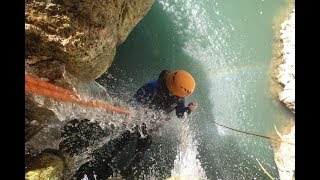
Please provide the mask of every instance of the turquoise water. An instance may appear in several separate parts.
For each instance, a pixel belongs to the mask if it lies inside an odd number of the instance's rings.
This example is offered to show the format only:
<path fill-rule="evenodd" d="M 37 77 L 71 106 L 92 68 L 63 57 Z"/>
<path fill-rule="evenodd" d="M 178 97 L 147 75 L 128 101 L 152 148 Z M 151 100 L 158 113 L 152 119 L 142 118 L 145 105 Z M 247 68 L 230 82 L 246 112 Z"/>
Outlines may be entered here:
<path fill-rule="evenodd" d="M 261 1 L 245 0 L 241 1 L 209 0 L 176 0 L 172 1 L 160 0 L 155 2 L 146 16 L 133 30 L 124 43 L 118 47 L 114 63 L 98 81 L 105 86 L 110 94 L 121 99 L 131 98 L 136 90 L 145 82 L 157 78 L 162 69 L 184 69 L 193 74 L 197 84 L 195 92 L 188 100 L 198 102 L 199 108 L 188 118 L 191 132 L 194 134 L 193 139 L 196 145 L 197 157 L 208 179 L 269 179 L 259 166 L 257 160 L 261 163 L 272 176 L 279 179 L 279 175 L 274 159 L 272 142 L 256 137 L 246 135 L 216 126 L 213 121 L 223 124 L 230 127 L 253 133 L 270 136 L 275 136 L 274 124 L 278 127 L 282 126 L 286 120 L 294 116 L 284 108 L 270 92 L 270 83 L 268 73 L 272 59 L 273 21 L 279 11 L 288 5 L 289 0 L 271 0 Z M 140 169 L 145 174 L 152 174 L 159 179 L 167 178 L 172 175 L 171 171 L 174 167 L 179 142 L 179 134 L 172 134 L 175 128 L 170 126 L 164 131 L 162 136 L 156 137 L 155 141 Z"/>

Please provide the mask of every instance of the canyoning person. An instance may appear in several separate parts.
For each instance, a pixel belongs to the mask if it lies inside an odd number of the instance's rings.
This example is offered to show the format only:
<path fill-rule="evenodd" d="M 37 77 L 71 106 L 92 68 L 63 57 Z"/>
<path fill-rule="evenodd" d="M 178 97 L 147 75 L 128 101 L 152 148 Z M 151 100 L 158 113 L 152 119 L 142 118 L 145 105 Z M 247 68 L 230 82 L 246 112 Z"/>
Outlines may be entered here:
<path fill-rule="evenodd" d="M 135 93 L 132 100 L 130 102 L 132 106 L 142 106 L 153 110 L 165 112 L 167 115 L 166 120 L 170 119 L 170 113 L 175 111 L 175 115 L 179 118 L 183 118 L 186 114 L 188 115 L 197 108 L 197 103 L 194 102 L 186 103 L 186 98 L 190 96 L 194 92 L 196 84 L 194 79 L 191 74 L 184 70 L 174 70 L 176 71 L 163 70 L 160 74 L 157 79 L 144 83 Z M 152 143 L 152 132 L 158 131 L 161 126 L 163 121 L 159 121 L 160 126 L 156 126 L 156 129 L 152 129 L 153 127 L 147 131 L 146 124 L 136 125 L 134 130 L 130 131 L 128 130 L 124 132 L 117 138 L 111 141 L 101 148 L 95 151 L 94 155 L 95 157 L 93 161 L 90 161 L 81 166 L 75 176 L 79 179 L 83 178 L 85 173 L 87 177 L 94 178 L 92 172 L 95 171 L 95 175 L 99 178 L 104 177 L 108 177 L 113 174 L 112 165 L 110 164 L 120 153 L 122 151 L 130 144 L 135 143 L 134 151 L 130 159 L 126 159 L 123 167 L 119 167 L 122 176 L 127 179 L 134 179 L 134 168 L 137 167 L 144 157 L 145 152 L 149 149 Z"/>
<path fill-rule="evenodd" d="M 169 117 L 171 112 L 175 111 L 176 116 L 179 118 L 185 117 L 185 113 L 189 114 L 198 107 L 196 102 L 190 102 L 186 107 L 186 98 L 190 96 L 194 92 L 196 84 L 194 79 L 191 74 L 184 70 L 174 70 L 176 71 L 163 70 L 160 74 L 157 79 L 151 80 L 138 89 L 134 95 L 134 101 L 143 106 L 151 109 L 165 112 Z M 127 134 L 123 136 L 123 140 L 132 140 L 132 135 L 138 137 L 134 158 L 129 161 L 127 168 L 127 174 L 132 173 L 132 167 L 136 166 L 143 158 L 145 151 L 148 150 L 151 145 L 152 141 L 151 133 L 147 132 L 146 124 L 144 122 L 141 127 L 144 137 L 141 137 L 139 133 L 138 136 L 136 132 L 131 135 Z M 159 126 L 154 130 L 157 131 Z M 169 118 L 165 118 L 168 120 Z"/>
<path fill-rule="evenodd" d="M 157 110 L 161 110 L 167 113 L 169 113 L 175 110 L 176 115 L 179 119 L 183 117 L 186 112 L 188 115 L 197 108 L 197 103 L 190 102 L 186 107 L 185 99 L 192 94 L 195 89 L 196 84 L 194 79 L 191 74 L 184 70 L 179 70 L 173 71 L 163 70 L 159 75 L 158 79 L 150 81 L 146 83 L 140 88 L 137 91 L 134 95 L 134 100 L 139 103 L 153 109 Z"/>

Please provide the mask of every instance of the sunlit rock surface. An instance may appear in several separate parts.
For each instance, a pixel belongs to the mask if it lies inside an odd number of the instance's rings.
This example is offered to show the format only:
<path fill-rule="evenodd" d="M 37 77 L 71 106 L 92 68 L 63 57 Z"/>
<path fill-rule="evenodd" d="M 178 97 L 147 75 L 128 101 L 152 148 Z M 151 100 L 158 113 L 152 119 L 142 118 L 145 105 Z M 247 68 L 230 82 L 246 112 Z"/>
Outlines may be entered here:
<path fill-rule="evenodd" d="M 279 175 L 281 180 L 292 180 L 294 176 L 295 168 L 295 146 L 290 144 L 282 143 L 281 143 L 279 148 L 275 153 L 275 161 L 278 167 Z M 289 142 L 295 142 L 295 127 L 294 125 L 291 129 L 290 133 L 285 135 L 280 135 L 282 140 Z"/>
<path fill-rule="evenodd" d="M 79 82 L 87 83 L 101 76 L 109 68 L 113 61 L 116 51 L 117 45 L 122 44 L 132 30 L 146 14 L 152 6 L 154 0 L 119 0 L 115 1 L 103 0 L 83 0 L 79 1 L 61 0 L 53 0 L 49 1 L 39 0 L 25 0 L 25 71 L 57 85 L 70 88 L 69 84 L 63 76 L 67 74 Z M 58 148 L 57 146 L 61 137 L 54 128 L 46 127 L 58 121 L 57 116 L 50 110 L 38 104 L 30 98 L 30 94 L 26 94 L 25 106 L 25 127 L 26 155 L 30 156 L 43 150 L 49 148 Z M 26 179 L 61 179 L 65 169 L 64 160 L 59 156 L 51 154 L 40 154 L 35 160 L 26 159 L 28 169 L 26 172 Z"/>
<path fill-rule="evenodd" d="M 26 71 L 55 84 L 64 87 L 71 88 L 62 75 L 66 73 L 72 76 L 76 80 L 82 82 L 88 82 L 97 78 L 106 71 L 113 61 L 116 51 L 116 46 L 124 42 L 128 35 L 131 31 L 150 9 L 155 0 L 119 0 L 115 1 L 95 0 L 84 0 L 80 1 L 60 0 L 45 1 L 41 0 L 25 0 L 25 63 Z M 39 131 L 44 125 L 57 120 L 52 111 L 39 107 L 26 96 L 25 119 L 26 141 Z"/>
<path fill-rule="evenodd" d="M 281 25 L 281 37 L 283 44 L 281 63 L 278 68 L 279 72 L 277 77 L 279 82 L 283 87 L 283 91 L 279 93 L 279 100 L 285 103 L 288 108 L 295 114 L 295 11 L 294 8 L 287 20 L 284 21 Z M 275 161 L 277 165 L 280 177 L 281 180 L 290 180 L 294 179 L 295 175 L 295 145 L 285 144 L 287 143 L 281 143 L 280 146 L 275 149 Z M 289 127 L 291 132 L 284 134 L 280 134 L 278 131 L 278 134 L 282 140 L 295 143 L 295 125 Z"/>
<path fill-rule="evenodd" d="M 283 42 L 282 58 L 282 62 L 279 66 L 279 73 L 277 78 L 283 87 L 283 91 L 279 94 L 279 99 L 285 103 L 289 109 L 291 109 L 294 113 L 295 111 L 295 12 L 293 9 L 293 11 L 290 15 L 290 17 L 281 24 L 281 38 Z"/>
<path fill-rule="evenodd" d="M 36 156 L 32 157 L 32 159 L 27 163 L 31 164 L 26 168 L 25 179 L 28 180 L 51 179 L 58 180 L 63 179 L 63 173 L 72 166 L 73 166 L 73 161 L 68 154 L 62 153 L 55 150 L 49 149 L 47 149 L 41 153 Z"/>
<path fill-rule="evenodd" d="M 116 46 L 123 42 L 131 31 L 149 10 L 155 0 L 119 0 L 115 1 L 95 0 L 84 0 L 80 1 L 60 0 L 45 1 L 41 0 L 27 0 L 25 3 L 25 59 L 27 71 L 32 72 L 40 77 L 48 78 L 51 81 L 60 81 L 64 69 L 80 81 L 85 82 L 96 79 L 104 73 L 112 63 L 116 52 Z"/>

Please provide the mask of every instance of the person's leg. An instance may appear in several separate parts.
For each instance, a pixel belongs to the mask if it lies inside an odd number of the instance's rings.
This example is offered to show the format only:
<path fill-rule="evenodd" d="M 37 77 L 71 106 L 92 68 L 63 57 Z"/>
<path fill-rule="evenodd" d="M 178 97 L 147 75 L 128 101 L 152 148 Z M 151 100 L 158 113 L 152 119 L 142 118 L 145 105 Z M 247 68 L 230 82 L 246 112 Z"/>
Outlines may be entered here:
<path fill-rule="evenodd" d="M 146 128 L 146 124 L 143 123 L 142 128 L 142 132 L 144 136 L 144 137 L 139 136 L 138 141 L 137 139 L 136 149 L 132 158 L 128 163 L 126 166 L 123 174 L 126 179 L 133 179 L 133 169 L 143 160 L 145 152 L 151 147 L 152 142 L 152 138 L 150 134 L 147 134 Z"/>
<path fill-rule="evenodd" d="M 94 122 L 91 122 L 87 119 L 82 120 L 74 119 L 65 124 L 62 128 L 61 131 L 61 141 L 59 144 L 59 150 L 67 152 L 72 155 L 79 155 L 82 153 L 86 153 L 84 152 L 88 150 L 86 149 L 91 147 L 101 139 L 109 136 L 110 134 L 111 133 L 107 130 L 101 128 L 98 123 Z"/>
<path fill-rule="evenodd" d="M 83 178 L 85 174 L 90 179 L 94 176 L 98 179 L 104 179 L 113 175 L 113 171 L 111 163 L 113 159 L 117 157 L 117 156 L 124 148 L 127 145 L 133 141 L 138 139 L 141 135 L 137 132 L 132 133 L 129 131 L 125 131 L 120 137 L 113 140 L 106 144 L 102 147 L 96 150 L 92 153 L 93 159 L 93 160 L 86 163 L 82 165 L 81 166 L 75 175 L 73 179 L 79 179 L 79 180 Z"/>

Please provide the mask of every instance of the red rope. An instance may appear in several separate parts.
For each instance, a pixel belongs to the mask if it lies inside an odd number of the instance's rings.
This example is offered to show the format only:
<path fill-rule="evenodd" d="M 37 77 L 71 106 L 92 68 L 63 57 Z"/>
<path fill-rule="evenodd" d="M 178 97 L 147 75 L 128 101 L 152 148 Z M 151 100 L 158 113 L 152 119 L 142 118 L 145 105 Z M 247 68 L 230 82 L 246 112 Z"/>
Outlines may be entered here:
<path fill-rule="evenodd" d="M 121 108 L 112 106 L 108 104 L 99 101 L 95 101 L 91 100 L 85 101 L 79 98 L 79 96 L 73 91 L 63 88 L 42 80 L 38 78 L 26 74 L 25 79 L 25 91 L 29 93 L 36 94 L 44 96 L 60 101 L 75 103 L 86 106 L 91 107 L 96 107 L 115 112 L 125 114 L 130 116 L 131 112 Z"/>

